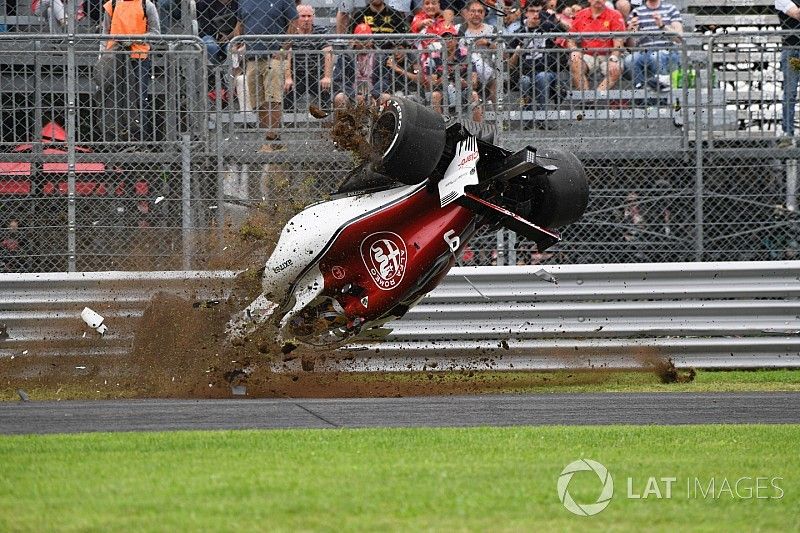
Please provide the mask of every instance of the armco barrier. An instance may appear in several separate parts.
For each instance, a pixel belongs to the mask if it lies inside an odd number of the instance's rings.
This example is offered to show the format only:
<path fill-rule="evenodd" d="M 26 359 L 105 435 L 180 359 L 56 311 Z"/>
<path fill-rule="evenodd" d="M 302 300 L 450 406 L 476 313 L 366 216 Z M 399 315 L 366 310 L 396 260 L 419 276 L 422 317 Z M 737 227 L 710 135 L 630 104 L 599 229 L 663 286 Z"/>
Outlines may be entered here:
<path fill-rule="evenodd" d="M 360 370 L 400 370 L 430 368 L 496 368 L 633 367 L 653 356 L 672 358 L 678 366 L 737 368 L 770 367 L 800 367 L 800 261 L 771 262 L 632 264 L 454 268 L 437 289 L 401 320 L 391 324 L 394 330 L 385 343 L 351 346 L 350 356 L 323 364 L 322 368 Z M 0 356 L 20 355 L 31 346 L 58 355 L 122 356 L 130 345 L 135 325 L 151 295 L 163 290 L 192 299 L 225 298 L 234 272 L 171 272 L 137 273 L 108 273 L 0 275 L 0 323 L 5 323 L 10 337 L 0 341 Z M 110 331 L 103 339 L 81 332 L 80 310 L 86 305 L 104 314 Z"/>

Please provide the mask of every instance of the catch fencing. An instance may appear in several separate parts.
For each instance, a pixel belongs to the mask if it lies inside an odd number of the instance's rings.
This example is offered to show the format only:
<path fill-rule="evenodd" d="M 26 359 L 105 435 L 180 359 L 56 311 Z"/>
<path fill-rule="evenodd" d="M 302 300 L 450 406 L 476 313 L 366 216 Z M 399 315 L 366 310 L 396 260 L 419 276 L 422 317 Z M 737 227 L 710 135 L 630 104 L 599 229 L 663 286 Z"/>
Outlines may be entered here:
<path fill-rule="evenodd" d="M 439 286 L 401 319 L 386 325 L 394 330 L 385 343 L 354 346 L 337 357 L 318 362 L 317 370 L 386 371 L 468 369 L 636 368 L 670 358 L 680 367 L 723 368 L 800 367 L 800 321 L 797 311 L 800 300 L 800 261 L 773 262 L 575 265 L 511 267 L 464 267 L 452 269 Z M 209 300 L 224 299 L 232 287 L 235 272 L 180 272 L 98 273 L 0 274 L 0 357 L 50 356 L 58 357 L 122 357 L 130 351 L 141 314 L 155 292 L 178 294 L 202 314 Z M 83 324 L 79 314 L 85 305 L 104 315 L 108 331 L 103 338 Z"/>
<path fill-rule="evenodd" d="M 0 270 L 36 272 L 197 269 L 242 266 L 226 263 L 226 247 L 245 234 L 238 230 L 249 217 L 279 225 L 302 206 L 330 196 L 360 158 L 347 148 L 369 125 L 370 113 L 364 112 L 351 123 L 318 117 L 330 113 L 340 92 L 353 102 L 374 86 L 357 76 L 359 64 L 379 65 L 387 89 L 376 94 L 404 94 L 438 107 L 432 93 L 440 92 L 442 110 L 457 117 L 478 118 L 497 127 L 497 143 L 508 148 L 558 146 L 575 151 L 587 168 L 592 196 L 584 218 L 565 229 L 563 242 L 542 254 L 510 232 L 487 227 L 459 258 L 462 265 L 572 264 L 793 259 L 798 252 L 797 163 L 800 151 L 792 138 L 783 137 L 780 32 L 772 30 L 731 34 L 670 34 L 678 62 L 659 84 L 636 86 L 629 67 L 610 91 L 575 90 L 569 74 L 569 51 L 555 46 L 542 51 L 556 63 L 551 95 L 541 103 L 508 58 L 527 35 L 500 38 L 493 49 L 468 48 L 465 70 L 442 64 L 441 76 L 471 89 L 451 92 L 444 84 L 436 86 L 424 60 L 448 48 L 442 39 L 418 36 L 247 36 L 230 41 L 226 58 L 211 61 L 199 37 L 172 35 L 145 39 L 152 47 L 148 89 L 144 97 L 120 92 L 136 74 L 119 51 L 119 78 L 99 92 L 91 75 L 104 39 L 98 35 L 0 34 L 0 243 Z M 261 94 L 244 94 L 244 67 L 255 58 L 255 41 L 266 41 L 281 49 L 282 64 L 293 76 L 280 105 L 280 123 L 270 124 L 252 106 Z M 473 100 L 471 81 L 485 72 L 494 76 L 493 84 L 477 83 Z M 64 128 L 61 138 L 47 132 L 46 123 Z M 279 144 L 264 142 L 267 133 L 280 134 Z"/>

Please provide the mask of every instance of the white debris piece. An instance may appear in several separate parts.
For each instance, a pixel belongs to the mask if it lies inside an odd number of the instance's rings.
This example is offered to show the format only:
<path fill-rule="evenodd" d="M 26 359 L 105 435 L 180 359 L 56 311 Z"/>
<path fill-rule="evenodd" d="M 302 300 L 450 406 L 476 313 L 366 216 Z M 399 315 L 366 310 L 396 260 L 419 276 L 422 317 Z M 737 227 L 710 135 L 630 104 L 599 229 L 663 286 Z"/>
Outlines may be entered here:
<path fill-rule="evenodd" d="M 93 310 L 85 306 L 81 313 L 81 317 L 86 324 L 90 327 L 95 330 L 102 335 L 105 335 L 108 327 L 103 323 L 105 318 Z"/>
<path fill-rule="evenodd" d="M 543 269 L 541 269 L 534 273 L 539 278 L 549 283 L 558 284 L 558 280 L 548 272 Z"/>
<path fill-rule="evenodd" d="M 159 196 L 154 200 L 154 204 L 156 204 L 156 205 L 165 199 L 165 197 L 163 196 Z"/>

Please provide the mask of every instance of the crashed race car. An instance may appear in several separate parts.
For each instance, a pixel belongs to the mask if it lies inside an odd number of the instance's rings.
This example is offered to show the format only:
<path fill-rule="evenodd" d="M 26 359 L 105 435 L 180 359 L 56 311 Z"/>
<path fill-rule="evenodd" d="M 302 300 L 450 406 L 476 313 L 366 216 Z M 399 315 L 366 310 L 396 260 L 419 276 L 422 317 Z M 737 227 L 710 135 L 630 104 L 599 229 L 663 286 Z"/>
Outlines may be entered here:
<path fill-rule="evenodd" d="M 369 134 L 374 157 L 350 172 L 332 199 L 306 207 L 286 224 L 263 272 L 261 295 L 228 322 L 227 337 L 234 344 L 242 343 L 267 325 L 285 354 L 300 344 L 328 348 L 359 340 L 379 340 L 391 331 L 386 324 L 401 317 L 440 282 L 474 234 L 483 226 L 505 227 L 536 243 L 539 252 L 560 241 L 559 229 L 579 219 L 587 206 L 589 192 L 583 166 L 572 153 L 529 147 L 513 152 L 494 145 L 492 128 L 466 120 L 450 122 L 432 110 L 405 98 L 392 98 L 384 105 Z"/>

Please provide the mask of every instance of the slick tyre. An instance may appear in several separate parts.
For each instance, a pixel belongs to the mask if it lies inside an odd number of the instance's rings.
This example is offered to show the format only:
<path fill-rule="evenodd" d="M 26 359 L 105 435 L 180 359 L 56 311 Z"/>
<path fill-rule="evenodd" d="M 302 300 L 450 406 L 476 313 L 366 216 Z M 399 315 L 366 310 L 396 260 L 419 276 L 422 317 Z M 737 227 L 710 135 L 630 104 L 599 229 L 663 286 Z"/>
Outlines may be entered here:
<path fill-rule="evenodd" d="M 371 132 L 371 143 L 379 160 L 377 170 L 405 184 L 416 184 L 429 177 L 441 158 L 446 143 L 445 124 L 443 117 L 431 109 L 406 98 L 391 98 L 386 103 Z"/>
<path fill-rule="evenodd" d="M 568 225 L 578 220 L 583 214 L 587 206 L 589 197 L 589 190 L 588 183 L 583 166 L 574 154 L 562 150 L 550 149 L 539 149 L 537 153 L 537 160 L 543 164 L 556 166 L 557 170 L 547 175 L 537 178 L 533 186 L 536 199 L 533 203 L 536 207 L 531 214 L 530 219 L 538 225 L 549 228 L 556 228 Z"/>

